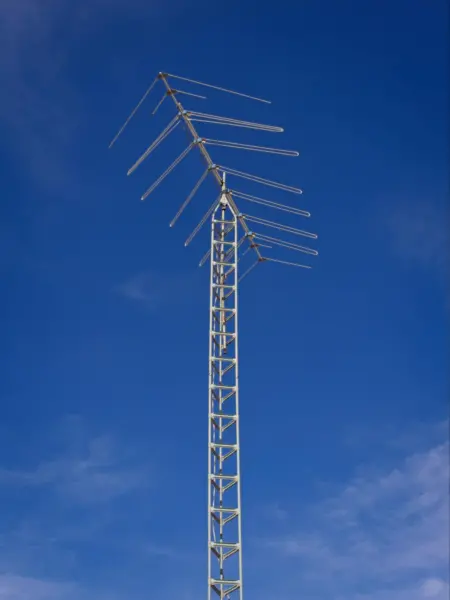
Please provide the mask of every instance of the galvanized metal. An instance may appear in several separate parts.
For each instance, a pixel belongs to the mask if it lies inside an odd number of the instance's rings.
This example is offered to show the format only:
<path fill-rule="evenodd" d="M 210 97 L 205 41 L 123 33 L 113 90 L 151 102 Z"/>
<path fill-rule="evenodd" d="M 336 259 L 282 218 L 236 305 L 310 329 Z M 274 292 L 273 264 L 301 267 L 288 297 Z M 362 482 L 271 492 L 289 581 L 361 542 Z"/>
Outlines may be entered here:
<path fill-rule="evenodd" d="M 212 214 L 211 225 L 209 367 L 208 509 L 208 600 L 215 596 L 221 599 L 233 597 L 243 600 L 241 504 L 239 414 L 238 314 L 238 223 L 237 216 L 230 205 L 224 182 L 220 200 Z"/>

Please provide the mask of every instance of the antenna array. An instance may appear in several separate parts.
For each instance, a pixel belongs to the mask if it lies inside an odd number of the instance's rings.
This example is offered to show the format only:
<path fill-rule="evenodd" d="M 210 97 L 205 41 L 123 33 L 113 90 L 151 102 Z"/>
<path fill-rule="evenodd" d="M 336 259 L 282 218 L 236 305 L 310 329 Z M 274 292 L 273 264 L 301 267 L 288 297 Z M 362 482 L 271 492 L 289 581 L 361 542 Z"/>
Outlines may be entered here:
<path fill-rule="evenodd" d="M 298 238 L 317 239 L 317 235 L 299 228 L 240 210 L 237 203 L 278 211 L 282 214 L 308 218 L 310 213 L 297 207 L 244 192 L 229 186 L 230 179 L 250 182 L 296 195 L 303 194 L 301 189 L 216 163 L 211 158 L 209 148 L 218 147 L 290 157 L 300 155 L 296 151 L 200 136 L 196 126 L 224 126 L 268 133 L 282 133 L 281 127 L 185 109 L 180 99 L 184 96 L 204 100 L 205 96 L 173 87 L 174 80 L 223 92 L 270 105 L 267 100 L 168 73 L 159 73 L 112 141 L 110 147 L 114 145 L 158 82 L 163 85 L 163 95 L 152 112 L 156 114 L 165 100 L 171 98 L 177 112 L 164 129 L 128 170 L 129 176 L 181 125 L 188 132 L 190 142 L 184 150 L 142 195 L 141 200 L 146 200 L 194 148 L 198 149 L 206 168 L 169 224 L 173 227 L 192 201 L 207 178 L 213 178 L 219 186 L 218 196 L 186 240 L 185 246 L 189 245 L 206 223 L 211 223 L 210 247 L 200 260 L 200 266 L 210 263 L 209 433 L 208 442 L 208 600 L 215 596 L 221 600 L 233 598 L 243 600 L 239 401 L 238 323 L 238 285 L 258 264 L 270 262 L 305 268 L 311 267 L 291 259 L 285 259 L 276 254 L 277 250 L 316 256 L 318 251 L 297 242 Z M 242 274 L 238 274 L 238 268 L 244 257 L 253 253 L 254 260 Z"/>

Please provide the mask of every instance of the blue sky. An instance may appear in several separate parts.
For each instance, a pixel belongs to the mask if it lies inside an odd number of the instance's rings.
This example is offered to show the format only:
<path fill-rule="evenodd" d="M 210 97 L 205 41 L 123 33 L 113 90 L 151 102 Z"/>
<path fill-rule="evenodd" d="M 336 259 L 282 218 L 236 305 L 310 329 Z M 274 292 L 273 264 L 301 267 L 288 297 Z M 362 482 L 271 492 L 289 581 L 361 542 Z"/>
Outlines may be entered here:
<path fill-rule="evenodd" d="M 152 119 L 153 97 L 114 150 L 106 151 L 111 137 L 158 70 L 166 70 L 272 99 L 270 107 L 211 93 L 201 109 L 285 126 L 279 145 L 300 150 L 300 159 L 271 160 L 228 154 L 226 162 L 305 189 L 298 205 L 312 212 L 308 227 L 319 234 L 313 271 L 262 265 L 244 282 L 241 293 L 241 379 L 245 581 L 247 598 L 267 600 L 443 600 L 448 598 L 448 462 L 447 327 L 449 300 L 446 284 L 448 229 L 445 207 L 448 191 L 447 3 L 396 0 L 253 3 L 247 0 L 226 3 L 105 0 L 5 0 L 0 6 L 0 173 L 2 184 L 0 231 L 2 350 L 0 450 L 0 600 L 141 600 L 151 597 L 191 600 L 206 593 L 206 491 L 208 272 L 195 267 L 205 247 L 204 237 L 187 249 L 182 244 L 209 201 L 204 194 L 173 231 L 167 225 L 202 170 L 198 161 L 187 162 L 144 204 L 138 198 L 177 152 L 167 143 L 130 179 L 125 170 L 171 118 L 168 106 Z"/>

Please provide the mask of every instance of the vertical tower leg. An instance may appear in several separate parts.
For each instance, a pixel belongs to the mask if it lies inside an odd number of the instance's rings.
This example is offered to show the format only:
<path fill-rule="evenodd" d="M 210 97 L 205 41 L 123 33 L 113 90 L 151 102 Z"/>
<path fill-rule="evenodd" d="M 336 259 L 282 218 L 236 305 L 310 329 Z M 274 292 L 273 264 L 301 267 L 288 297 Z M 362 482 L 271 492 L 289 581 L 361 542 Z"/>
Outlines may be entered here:
<path fill-rule="evenodd" d="M 225 191 L 212 217 L 211 233 L 210 330 L 209 375 L 209 457 L 208 492 L 208 600 L 217 597 L 221 600 L 230 599 L 243 600 L 242 583 L 241 508 L 240 471 L 239 414 L 237 313 L 238 307 L 238 229 L 236 216 L 229 204 Z"/>

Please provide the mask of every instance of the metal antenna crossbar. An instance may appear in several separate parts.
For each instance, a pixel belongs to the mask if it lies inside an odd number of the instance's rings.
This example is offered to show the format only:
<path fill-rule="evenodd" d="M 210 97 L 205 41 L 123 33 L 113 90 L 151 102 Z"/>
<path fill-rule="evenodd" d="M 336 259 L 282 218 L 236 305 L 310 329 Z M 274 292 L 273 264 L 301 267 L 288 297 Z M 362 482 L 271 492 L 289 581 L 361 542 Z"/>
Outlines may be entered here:
<path fill-rule="evenodd" d="M 199 136 L 194 123 L 211 126 L 237 127 L 265 133 L 279 133 L 283 131 L 281 127 L 185 109 L 180 100 L 180 95 L 205 100 L 204 96 L 172 87 L 170 83 L 172 79 L 268 104 L 268 101 L 221 87 L 166 73 L 159 73 L 138 104 L 112 141 L 110 147 L 116 142 L 158 81 L 164 86 L 164 94 L 152 112 L 157 112 L 166 98 L 171 98 L 176 108 L 175 116 L 130 168 L 127 175 L 132 174 L 182 123 L 191 137 L 190 143 L 163 173 L 154 182 L 142 196 L 142 200 L 148 198 L 194 148 L 198 148 L 206 168 L 170 223 L 172 228 L 190 204 L 208 176 L 213 177 L 220 189 L 219 194 L 187 239 L 185 245 L 189 245 L 209 219 L 210 223 L 210 247 L 200 260 L 200 266 L 210 261 L 209 399 L 208 472 L 208 600 L 217 597 L 221 600 L 243 600 L 242 538 L 240 456 L 238 326 L 238 284 L 263 263 L 274 263 L 308 269 L 312 267 L 267 252 L 299 252 L 310 257 L 318 255 L 316 250 L 289 240 L 264 234 L 264 228 L 277 229 L 278 235 L 292 236 L 295 241 L 300 236 L 316 241 L 317 235 L 291 225 L 276 222 L 263 216 L 243 214 L 238 208 L 235 198 L 252 203 L 258 208 L 276 210 L 287 215 L 309 218 L 310 213 L 297 207 L 266 199 L 241 191 L 232 191 L 227 185 L 227 178 L 233 177 L 292 194 L 302 194 L 301 189 L 232 168 L 224 167 L 214 162 L 207 148 L 211 146 L 291 157 L 299 156 L 296 151 Z M 254 261 L 240 273 L 242 262 L 249 253 L 254 255 Z M 250 224 L 263 228 L 261 232 L 250 229 Z"/>

